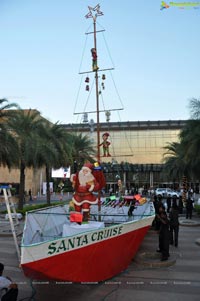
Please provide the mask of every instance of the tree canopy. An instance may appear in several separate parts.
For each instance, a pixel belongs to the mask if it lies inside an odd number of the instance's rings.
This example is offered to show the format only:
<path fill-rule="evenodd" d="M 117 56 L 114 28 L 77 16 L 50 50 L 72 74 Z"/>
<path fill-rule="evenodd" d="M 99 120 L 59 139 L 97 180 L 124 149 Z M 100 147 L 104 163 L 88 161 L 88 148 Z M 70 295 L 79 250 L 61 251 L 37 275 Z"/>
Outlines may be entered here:
<path fill-rule="evenodd" d="M 92 143 L 88 136 L 78 135 L 71 133 L 67 133 L 65 129 L 58 123 L 53 124 L 42 117 L 39 111 L 35 110 L 21 110 L 17 104 L 9 104 L 6 99 L 0 100 L 0 141 L 1 145 L 0 152 L 0 164 L 9 168 L 19 168 L 20 172 L 19 209 L 23 209 L 25 188 L 26 168 L 45 168 L 46 172 L 47 192 L 47 202 L 50 203 L 50 193 L 49 184 L 51 177 L 51 169 L 54 168 L 54 169 L 71 165 L 73 165 L 75 160 L 79 164 L 84 164 L 85 161 L 92 160 L 92 157 L 95 153 Z M 9 110 L 12 108 L 16 108 L 18 110 Z"/>
<path fill-rule="evenodd" d="M 200 171 L 199 167 L 200 163 L 200 151 L 199 153 L 200 145 L 200 100 L 192 98 L 190 101 L 189 105 L 191 117 L 187 122 L 185 126 L 180 133 L 180 142 L 168 144 L 165 148 L 166 149 L 165 158 L 165 168 L 168 174 L 172 175 L 178 179 L 182 176 L 186 176 L 189 179 L 200 179 Z"/>

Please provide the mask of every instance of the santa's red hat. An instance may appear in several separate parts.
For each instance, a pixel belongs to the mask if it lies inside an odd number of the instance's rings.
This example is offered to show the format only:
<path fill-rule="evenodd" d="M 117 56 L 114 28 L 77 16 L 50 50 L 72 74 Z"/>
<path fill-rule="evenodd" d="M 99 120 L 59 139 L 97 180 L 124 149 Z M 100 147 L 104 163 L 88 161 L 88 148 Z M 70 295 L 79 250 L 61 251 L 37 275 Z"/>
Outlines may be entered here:
<path fill-rule="evenodd" d="M 91 172 L 93 168 L 93 164 L 91 163 L 85 163 L 83 167 L 81 168 L 84 169 L 89 169 Z"/>

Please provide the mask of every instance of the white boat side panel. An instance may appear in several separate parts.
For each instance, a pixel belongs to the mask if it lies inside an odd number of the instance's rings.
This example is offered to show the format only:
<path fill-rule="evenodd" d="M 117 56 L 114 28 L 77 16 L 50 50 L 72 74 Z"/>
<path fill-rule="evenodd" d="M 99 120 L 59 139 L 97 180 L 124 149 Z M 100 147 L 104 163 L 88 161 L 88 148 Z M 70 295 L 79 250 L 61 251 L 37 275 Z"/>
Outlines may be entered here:
<path fill-rule="evenodd" d="M 69 237 L 65 237 L 51 241 L 35 244 L 28 246 L 21 246 L 21 264 L 23 264 L 47 258 L 51 256 L 59 255 L 65 252 L 70 252 L 77 249 L 86 247 L 93 244 L 98 243 L 102 241 L 110 239 L 114 239 L 120 236 L 144 227 L 151 225 L 154 218 L 154 214 L 153 216 L 146 217 L 140 220 L 134 221 L 129 222 L 100 229 L 87 232 L 80 233 L 76 235 Z"/>

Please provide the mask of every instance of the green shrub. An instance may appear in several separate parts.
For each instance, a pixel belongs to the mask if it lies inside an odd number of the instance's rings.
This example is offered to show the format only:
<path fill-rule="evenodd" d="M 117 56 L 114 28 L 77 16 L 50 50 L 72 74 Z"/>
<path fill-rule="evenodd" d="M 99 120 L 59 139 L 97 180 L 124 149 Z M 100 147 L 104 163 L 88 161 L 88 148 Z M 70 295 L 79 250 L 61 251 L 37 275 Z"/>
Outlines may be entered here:
<path fill-rule="evenodd" d="M 16 188 L 11 187 L 10 190 L 12 196 L 14 196 L 16 193 Z"/>
<path fill-rule="evenodd" d="M 195 203 L 194 208 L 198 215 L 199 214 L 200 216 L 200 205 L 196 204 Z"/>

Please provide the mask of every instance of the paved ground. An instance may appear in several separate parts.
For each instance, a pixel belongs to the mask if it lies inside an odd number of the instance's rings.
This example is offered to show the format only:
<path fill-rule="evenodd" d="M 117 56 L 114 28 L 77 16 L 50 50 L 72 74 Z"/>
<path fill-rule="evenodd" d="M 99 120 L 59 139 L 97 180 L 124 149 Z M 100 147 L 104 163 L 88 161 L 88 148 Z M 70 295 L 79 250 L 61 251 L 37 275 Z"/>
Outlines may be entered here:
<path fill-rule="evenodd" d="M 19 294 L 18 301 L 22 300 L 49 301 L 57 300 L 62 301 L 102 301 L 126 301 L 133 300 L 137 301 L 154 299 L 155 300 L 195 301 L 200 300 L 200 245 L 198 244 L 200 237 L 200 217 L 194 216 L 192 223 L 188 223 L 182 216 L 179 237 L 179 247 L 177 248 L 170 246 L 170 262 L 161 263 L 155 251 L 158 245 L 158 235 L 154 230 L 150 230 L 146 236 L 138 252 L 137 260 L 133 260 L 127 270 L 114 278 L 108 281 L 97 284 L 65 284 L 45 282 L 32 282 L 24 276 L 21 270 L 20 270 L 12 236 L 8 232 L 8 228 L 4 220 L 0 218 L 0 261 L 6 265 L 5 274 L 9 276 L 17 282 L 19 287 Z M 143 253 L 153 255 L 150 259 L 140 258 Z M 149 262 L 156 263 L 156 265 L 147 264 Z"/>

